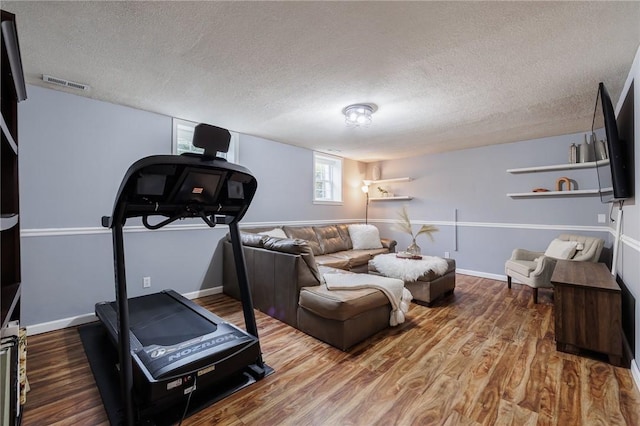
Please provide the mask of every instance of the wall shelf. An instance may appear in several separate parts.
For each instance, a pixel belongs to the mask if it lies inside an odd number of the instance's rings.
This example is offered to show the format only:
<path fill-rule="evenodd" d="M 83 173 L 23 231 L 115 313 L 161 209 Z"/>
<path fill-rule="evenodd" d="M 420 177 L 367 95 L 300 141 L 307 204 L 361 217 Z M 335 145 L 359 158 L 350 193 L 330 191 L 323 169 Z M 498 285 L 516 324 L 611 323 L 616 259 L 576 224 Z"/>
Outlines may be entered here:
<path fill-rule="evenodd" d="M 508 193 L 507 196 L 512 198 L 535 197 L 566 197 L 586 195 L 592 195 L 601 193 L 598 189 L 587 189 L 585 190 L 576 190 L 558 191 L 536 192 L 514 193 Z"/>
<path fill-rule="evenodd" d="M 590 169 L 609 164 L 609 159 L 595 161 L 582 163 L 562 164 L 543 166 L 538 166 L 521 168 L 507 169 L 507 173 L 516 174 L 546 172 L 568 170 Z M 508 193 L 507 197 L 518 198 L 549 197 L 591 196 L 611 192 L 607 189 L 601 190 L 597 189 L 570 190 L 562 191 L 532 192 L 516 193 Z"/>
<path fill-rule="evenodd" d="M 391 201 L 406 200 L 410 200 L 414 197 L 408 196 L 394 196 L 392 197 L 373 197 L 369 198 L 369 201 Z"/>
<path fill-rule="evenodd" d="M 609 163 L 609 159 L 603 160 L 583 163 L 565 164 L 542 166 L 529 167 L 521 168 L 507 169 L 507 172 L 513 174 L 524 173 L 547 172 L 552 171 L 569 170 L 584 169 L 593 168 L 599 165 L 604 165 Z"/>
<path fill-rule="evenodd" d="M 400 182 L 407 182 L 411 181 L 411 177 L 401 177 L 399 178 L 384 179 L 376 180 L 363 180 L 363 183 L 368 186 L 368 185 L 377 184 L 382 184 Z"/>
<path fill-rule="evenodd" d="M 363 180 L 364 185 L 369 186 L 376 184 L 400 183 L 404 182 L 408 182 L 412 180 L 410 177 L 401 177 L 397 178 L 386 179 L 370 180 Z M 391 201 L 406 200 L 410 200 L 414 197 L 408 196 L 392 196 L 388 197 L 370 197 L 368 201 Z"/>

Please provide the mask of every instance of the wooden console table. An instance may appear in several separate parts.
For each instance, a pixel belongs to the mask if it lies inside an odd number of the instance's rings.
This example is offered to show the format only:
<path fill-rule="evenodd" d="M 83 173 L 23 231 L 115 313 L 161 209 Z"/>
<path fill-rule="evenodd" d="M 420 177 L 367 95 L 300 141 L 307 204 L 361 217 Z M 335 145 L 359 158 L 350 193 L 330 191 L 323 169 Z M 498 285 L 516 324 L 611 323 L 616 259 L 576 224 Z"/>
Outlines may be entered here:
<path fill-rule="evenodd" d="M 610 364 L 622 367 L 621 290 L 605 264 L 599 263 L 558 260 L 551 281 L 554 286 L 555 336 L 558 351 L 577 353 L 582 349 L 608 354 Z"/>

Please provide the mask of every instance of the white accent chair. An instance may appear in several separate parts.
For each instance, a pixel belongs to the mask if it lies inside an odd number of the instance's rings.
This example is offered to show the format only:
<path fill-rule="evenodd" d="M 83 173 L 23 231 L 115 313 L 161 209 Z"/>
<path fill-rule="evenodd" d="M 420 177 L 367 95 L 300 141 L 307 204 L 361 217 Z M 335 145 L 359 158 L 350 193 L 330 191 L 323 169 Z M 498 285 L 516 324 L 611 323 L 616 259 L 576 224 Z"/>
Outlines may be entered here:
<path fill-rule="evenodd" d="M 552 288 L 551 279 L 557 260 L 562 259 L 577 261 L 597 262 L 604 246 L 604 240 L 600 238 L 566 234 L 560 234 L 550 245 L 545 252 L 536 252 L 523 249 L 514 249 L 511 258 L 505 263 L 505 271 L 509 290 L 512 283 L 512 277 L 520 282 L 533 288 L 533 301 L 537 304 L 538 296 L 538 288 Z"/>

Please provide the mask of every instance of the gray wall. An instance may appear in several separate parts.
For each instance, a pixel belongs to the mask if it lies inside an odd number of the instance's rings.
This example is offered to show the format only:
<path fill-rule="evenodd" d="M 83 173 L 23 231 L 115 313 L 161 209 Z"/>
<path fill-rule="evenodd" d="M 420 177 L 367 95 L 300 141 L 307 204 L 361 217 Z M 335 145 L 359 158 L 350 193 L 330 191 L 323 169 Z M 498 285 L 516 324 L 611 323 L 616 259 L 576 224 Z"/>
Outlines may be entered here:
<path fill-rule="evenodd" d="M 504 261 L 509 258 L 513 249 L 518 247 L 543 251 L 554 237 L 563 231 L 598 236 L 608 239 L 607 225 L 598 223 L 598 214 L 607 213 L 607 207 L 595 196 L 545 197 L 517 198 L 507 197 L 506 193 L 523 193 L 541 186 L 554 191 L 557 178 L 565 176 L 576 181 L 579 189 L 592 189 L 598 186 L 596 171 L 592 169 L 516 174 L 506 173 L 507 169 L 568 163 L 569 144 L 582 142 L 583 134 L 575 134 L 444 153 L 384 162 L 380 163 L 383 179 L 409 176 L 413 181 L 386 185 L 397 195 L 409 195 L 415 197 L 410 201 L 376 201 L 371 203 L 370 214 L 374 222 L 386 227 L 397 218 L 397 212 L 405 205 L 412 220 L 417 223 L 435 223 L 440 229 L 433 243 L 424 236 L 419 237 L 418 243 L 423 249 L 423 253 L 443 256 L 446 251 L 456 260 L 459 268 L 487 274 L 504 275 Z M 401 249 L 409 243 L 409 237 L 403 234 L 393 233 Z"/>
<path fill-rule="evenodd" d="M 164 116 L 29 85 L 28 100 L 19 104 L 20 123 L 20 186 L 22 245 L 22 320 L 25 325 L 39 324 L 91 313 L 95 302 L 114 299 L 111 234 L 100 226 L 101 216 L 110 215 L 115 196 L 125 172 L 134 161 L 147 155 L 171 153 L 171 118 Z M 252 170 L 260 183 L 256 199 L 243 223 L 322 220 L 356 220 L 362 217 L 364 204 L 359 182 L 364 178 L 365 165 L 345 159 L 345 202 L 341 207 L 312 204 L 312 151 L 250 136 L 240 135 L 240 163 Z M 217 245 L 227 232 L 225 227 L 209 229 L 203 226 L 192 227 L 193 221 L 154 232 L 141 230 L 140 221 L 130 221 L 125 229 L 125 245 L 129 296 L 136 296 L 170 287 L 183 294 L 222 285 L 221 260 Z M 152 289 L 142 289 L 143 276 L 152 277 Z"/>
<path fill-rule="evenodd" d="M 364 214 L 364 195 L 361 190 L 362 183 L 367 165 L 351 160 L 345 159 L 343 165 L 343 198 L 344 202 L 342 206 L 313 204 L 313 151 L 251 136 L 240 134 L 240 162 L 251 170 L 258 179 L 258 191 L 243 222 L 267 222 L 329 220 L 339 220 L 353 218 L 362 218 Z"/>

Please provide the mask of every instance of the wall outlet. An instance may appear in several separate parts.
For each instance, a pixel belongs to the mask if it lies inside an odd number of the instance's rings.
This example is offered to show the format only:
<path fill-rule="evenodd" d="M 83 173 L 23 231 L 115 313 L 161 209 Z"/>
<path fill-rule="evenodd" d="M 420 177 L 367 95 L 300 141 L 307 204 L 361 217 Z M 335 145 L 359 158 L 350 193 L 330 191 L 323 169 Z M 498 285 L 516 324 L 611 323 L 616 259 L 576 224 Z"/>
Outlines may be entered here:
<path fill-rule="evenodd" d="M 598 223 L 606 223 L 606 215 L 604 214 L 599 214 L 597 215 L 598 219 Z"/>
<path fill-rule="evenodd" d="M 151 277 L 143 277 L 143 288 L 150 288 L 151 286 Z"/>
<path fill-rule="evenodd" d="M 446 251 L 444 253 L 444 257 L 448 259 L 449 257 L 450 259 L 450 252 Z"/>

